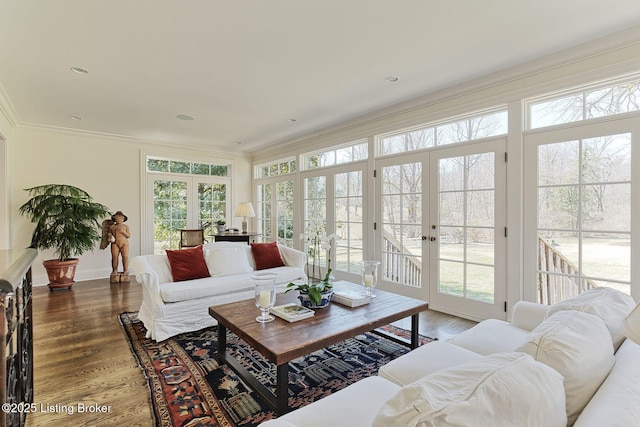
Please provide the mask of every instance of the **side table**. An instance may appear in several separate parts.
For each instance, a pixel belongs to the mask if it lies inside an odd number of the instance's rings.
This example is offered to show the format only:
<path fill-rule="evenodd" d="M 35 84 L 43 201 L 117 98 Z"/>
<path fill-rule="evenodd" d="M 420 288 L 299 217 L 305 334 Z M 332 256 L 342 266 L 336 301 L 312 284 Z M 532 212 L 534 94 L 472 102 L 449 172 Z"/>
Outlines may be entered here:
<path fill-rule="evenodd" d="M 237 232 L 224 232 L 213 235 L 215 241 L 245 242 L 249 245 L 251 241 L 254 241 L 256 237 L 260 235 L 260 233 L 252 232 L 245 233 Z"/>

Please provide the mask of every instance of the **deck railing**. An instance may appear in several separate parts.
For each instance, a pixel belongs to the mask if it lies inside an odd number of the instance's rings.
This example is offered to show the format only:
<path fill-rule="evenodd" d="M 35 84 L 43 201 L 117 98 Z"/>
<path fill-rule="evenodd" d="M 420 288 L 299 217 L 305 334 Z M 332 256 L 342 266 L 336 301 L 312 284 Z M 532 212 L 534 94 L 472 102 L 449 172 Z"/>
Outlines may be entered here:
<path fill-rule="evenodd" d="M 581 277 L 579 269 L 557 249 L 554 244 L 548 242 L 543 238 L 539 236 L 538 277 L 539 303 L 550 305 L 573 297 L 589 289 L 598 287 L 594 281 Z M 400 282 L 409 286 L 420 287 L 421 279 L 422 263 L 418 258 L 410 255 L 403 255 L 408 253 L 396 239 L 389 233 L 384 233 L 382 265 L 382 276 L 387 280 L 394 282 Z"/>
<path fill-rule="evenodd" d="M 422 264 L 418 257 L 405 254 L 410 253 L 389 233 L 384 232 L 382 258 L 382 277 L 387 280 L 415 287 L 421 287 L 421 276 Z"/>
<path fill-rule="evenodd" d="M 539 235 L 538 256 L 538 281 L 539 303 L 550 305 L 573 297 L 589 289 L 598 287 L 596 283 L 589 279 L 582 278 L 579 269 L 561 253 L 556 248 L 554 244 L 548 242 Z"/>

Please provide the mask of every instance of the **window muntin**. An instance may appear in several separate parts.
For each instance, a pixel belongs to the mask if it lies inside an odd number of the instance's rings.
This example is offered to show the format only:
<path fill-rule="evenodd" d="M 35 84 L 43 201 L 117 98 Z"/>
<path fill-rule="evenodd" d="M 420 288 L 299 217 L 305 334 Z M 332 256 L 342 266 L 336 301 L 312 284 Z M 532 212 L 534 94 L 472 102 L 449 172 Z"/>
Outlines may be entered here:
<path fill-rule="evenodd" d="M 293 247 L 294 242 L 293 225 L 294 227 L 293 214 L 293 208 L 294 204 L 293 197 L 293 180 L 288 180 L 286 181 L 280 181 L 275 184 L 276 188 L 276 208 L 277 220 L 276 224 L 277 230 L 277 242 L 286 246 Z"/>
<path fill-rule="evenodd" d="M 262 164 L 255 166 L 254 171 L 254 175 L 255 179 L 265 178 L 275 176 L 287 174 L 296 172 L 297 168 L 297 164 L 296 159 L 290 158 L 288 159 L 283 159 L 272 162 Z"/>
<path fill-rule="evenodd" d="M 581 121 L 631 112 L 640 111 L 640 80 L 633 80 L 604 86 L 594 87 L 576 92 L 554 96 L 532 101 L 528 104 L 529 129 L 533 129 Z"/>
<path fill-rule="evenodd" d="M 495 196 L 496 191 L 495 174 L 495 152 L 484 153 L 439 159 L 439 184 L 438 189 L 439 209 L 438 216 L 440 235 L 438 292 L 460 296 L 491 304 L 494 304 L 495 280 Z"/>
<path fill-rule="evenodd" d="M 158 172 L 197 175 L 201 175 L 227 177 L 229 176 L 229 165 L 208 164 L 204 163 L 190 162 L 149 157 L 147 160 L 147 172 Z"/>
<path fill-rule="evenodd" d="M 539 241 L 538 280 L 541 291 L 539 301 L 545 303 L 553 303 L 572 295 L 566 290 L 575 288 L 583 291 L 594 286 L 603 286 L 616 288 L 626 293 L 630 292 L 631 265 L 631 134 L 613 134 L 594 138 L 567 140 L 538 146 L 538 178 L 537 187 L 538 207 L 537 230 Z"/>
<path fill-rule="evenodd" d="M 336 165 L 340 165 L 368 159 L 368 140 L 359 140 L 344 144 L 328 148 L 321 151 L 306 153 L 302 155 L 302 160 L 305 170 L 308 170 Z"/>
<path fill-rule="evenodd" d="M 435 147 L 439 146 L 466 142 L 474 140 L 507 134 L 508 128 L 508 117 L 506 108 L 480 114 L 475 114 L 449 121 L 442 122 L 435 124 L 430 124 L 409 130 L 381 136 L 380 140 L 379 155 L 383 156 Z"/>
<path fill-rule="evenodd" d="M 154 219 L 154 254 L 160 254 L 169 249 L 177 249 L 180 238 L 180 234 L 179 230 L 187 228 L 187 210 L 188 200 L 187 183 L 183 181 L 157 180 L 153 182 L 154 203 L 153 201 Z"/>
<path fill-rule="evenodd" d="M 304 179 L 304 219 L 303 230 L 318 229 L 322 228 L 326 231 L 327 224 L 326 220 L 327 216 L 327 176 L 317 176 Z M 307 273 L 311 278 L 321 279 L 327 264 L 327 257 L 321 253 L 315 253 L 315 248 L 306 241 L 302 242 L 307 246 L 303 249 L 307 252 L 308 269 Z"/>
<path fill-rule="evenodd" d="M 335 261 L 333 265 L 336 270 L 359 273 L 361 268 L 358 263 L 363 260 L 363 236 L 364 232 L 363 213 L 363 175 L 362 170 L 354 171 L 336 174 L 334 178 L 335 216 L 335 246 L 334 253 Z"/>
<path fill-rule="evenodd" d="M 269 183 L 257 185 L 257 218 L 258 230 L 263 240 L 269 242 L 273 241 L 272 219 L 273 205 L 272 196 L 273 198 L 273 184 Z"/>

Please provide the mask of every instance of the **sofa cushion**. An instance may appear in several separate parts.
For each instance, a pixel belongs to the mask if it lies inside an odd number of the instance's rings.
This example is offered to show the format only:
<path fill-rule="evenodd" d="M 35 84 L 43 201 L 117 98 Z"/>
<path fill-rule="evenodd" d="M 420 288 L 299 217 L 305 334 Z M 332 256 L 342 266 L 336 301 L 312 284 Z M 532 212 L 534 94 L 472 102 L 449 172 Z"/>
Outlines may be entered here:
<path fill-rule="evenodd" d="M 466 331 L 447 340 L 447 342 L 457 345 L 482 355 L 487 355 L 500 352 L 508 352 L 513 351 L 523 343 L 529 331 L 524 330 L 513 326 L 507 322 L 495 319 L 487 319 L 474 326 Z"/>
<path fill-rule="evenodd" d="M 524 353 L 496 353 L 475 361 L 438 371 L 404 387 L 379 410 L 373 423 L 373 427 L 442 426 L 506 427 L 521 426 L 565 427 L 566 423 L 565 404 L 562 375 Z"/>
<path fill-rule="evenodd" d="M 270 268 L 285 266 L 276 242 L 272 242 L 270 243 L 251 243 L 251 249 L 256 266 L 256 270 L 260 270 Z"/>
<path fill-rule="evenodd" d="M 253 270 L 249 263 L 246 248 L 238 246 L 223 246 L 221 247 L 216 246 L 205 249 L 205 260 L 211 276 L 215 277 L 232 275 L 252 272 Z"/>
<path fill-rule="evenodd" d="M 625 318 L 633 309 L 636 305 L 632 297 L 620 291 L 610 288 L 603 287 L 588 290 L 570 299 L 552 305 L 546 316 L 548 317 L 560 311 L 567 310 L 573 310 L 585 312 L 599 317 L 603 320 L 610 333 L 615 350 L 617 349 L 625 338 L 623 330 L 623 322 Z"/>
<path fill-rule="evenodd" d="M 611 371 L 589 403 L 584 409 L 573 427 L 632 426 L 640 426 L 640 380 L 640 345 L 626 339 L 614 356 L 616 360 Z"/>
<path fill-rule="evenodd" d="M 241 292 L 253 291 L 255 286 L 252 278 L 253 272 L 225 276 L 211 277 L 172 283 L 165 283 L 160 285 L 160 293 L 162 300 L 166 303 L 171 303 L 220 295 L 224 295 Z M 302 269 L 295 267 L 288 267 L 284 266 L 268 270 L 277 274 L 276 283 L 278 292 L 283 291 L 287 283 L 297 279 L 304 274 Z"/>
<path fill-rule="evenodd" d="M 517 351 L 521 351 L 531 355 L 537 360 L 555 369 L 564 377 L 564 386 L 566 398 L 568 425 L 572 424 L 609 373 L 615 361 L 612 344 L 609 332 L 604 323 L 599 317 L 579 311 L 561 311 L 548 318 L 529 334 L 525 342 Z"/>
<path fill-rule="evenodd" d="M 260 425 L 260 427 L 288 427 L 292 424 L 296 426 L 313 427 L 347 426 L 352 427 L 370 427 L 375 414 L 375 409 L 381 406 L 401 388 L 395 384 L 376 376 L 372 376 L 363 379 L 337 392 L 331 394 L 311 404 L 295 410 L 272 421 L 268 421 Z"/>
<path fill-rule="evenodd" d="M 419 347 L 387 363 L 379 369 L 378 375 L 391 381 L 401 386 L 403 386 L 415 381 L 427 375 L 445 368 L 480 359 L 481 355 L 459 346 L 447 342 L 437 341 Z"/>
<path fill-rule="evenodd" d="M 167 250 L 166 252 L 169 262 L 174 283 L 177 282 L 188 280 L 198 279 L 210 276 L 204 257 L 202 246 L 197 246 L 199 247 L 179 250 Z"/>

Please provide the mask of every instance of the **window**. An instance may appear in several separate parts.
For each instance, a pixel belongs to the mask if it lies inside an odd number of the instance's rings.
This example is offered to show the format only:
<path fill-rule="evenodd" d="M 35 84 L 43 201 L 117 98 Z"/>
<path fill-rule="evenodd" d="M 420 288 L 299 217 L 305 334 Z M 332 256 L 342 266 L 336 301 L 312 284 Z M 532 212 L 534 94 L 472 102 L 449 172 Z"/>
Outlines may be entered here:
<path fill-rule="evenodd" d="M 293 210 L 294 204 L 293 200 L 294 182 L 291 178 L 291 174 L 297 171 L 297 161 L 291 157 L 261 164 L 254 167 L 254 175 L 257 185 L 257 215 L 258 231 L 261 235 L 261 240 L 269 242 L 275 241 L 286 246 L 294 247 L 294 215 Z"/>
<path fill-rule="evenodd" d="M 539 300 L 550 303 L 573 295 L 566 289 L 573 288 L 575 294 L 596 286 L 614 287 L 629 293 L 630 280 L 631 242 L 631 134 L 624 133 L 538 145 L 538 215 L 539 257 L 538 279 L 541 292 Z"/>
<path fill-rule="evenodd" d="M 263 240 L 268 242 L 275 241 L 289 247 L 294 247 L 293 200 L 293 180 L 285 180 L 271 183 L 260 184 L 257 186 L 258 206 L 257 212 L 258 230 Z M 274 236 L 274 222 L 276 232 Z M 276 191 L 272 191 L 275 187 Z"/>
<path fill-rule="evenodd" d="M 304 230 L 317 229 L 323 229 L 328 236 L 330 232 L 327 228 L 327 176 L 316 176 L 304 179 Z M 308 275 L 313 278 L 320 279 L 324 273 L 320 270 L 326 266 L 327 258 L 326 254 L 314 253 L 317 248 L 310 246 L 303 249 L 307 251 L 308 261 L 312 267 L 308 267 Z"/>
<path fill-rule="evenodd" d="M 335 174 L 334 178 L 335 212 L 335 232 L 336 236 L 335 243 L 335 269 L 359 274 L 361 268 L 358 263 L 363 260 L 363 204 L 362 183 L 363 175 L 362 170 Z"/>
<path fill-rule="evenodd" d="M 598 86 L 572 93 L 553 96 L 530 102 L 528 106 L 529 116 L 529 128 L 532 129 L 587 120 L 635 111 L 640 111 L 640 80 L 633 80 L 610 85 Z"/>
<path fill-rule="evenodd" d="M 317 152 L 307 153 L 302 156 L 304 166 L 305 170 L 309 170 L 319 168 L 330 166 L 345 164 L 368 159 L 368 142 L 366 139 L 352 142 L 343 145 L 337 146 Z"/>
<path fill-rule="evenodd" d="M 153 157 L 146 157 L 147 173 L 147 187 L 146 191 L 148 204 L 145 236 L 152 236 L 145 239 L 146 253 L 160 254 L 169 249 L 179 248 L 180 230 L 203 228 L 205 232 L 205 239 L 210 239 L 213 223 L 220 219 L 229 220 L 230 208 L 228 202 L 231 181 L 228 177 L 230 170 L 230 165 L 194 162 Z"/>
<path fill-rule="evenodd" d="M 255 167 L 254 172 L 254 177 L 257 179 L 264 178 L 292 173 L 296 172 L 297 168 L 297 163 L 295 159 L 286 159 L 268 163 L 262 164 Z"/>
<path fill-rule="evenodd" d="M 435 124 L 427 125 L 397 133 L 383 135 L 380 139 L 379 155 L 382 156 L 419 150 L 445 145 L 465 142 L 495 136 L 507 134 L 507 112 L 504 108 L 499 110 L 466 116 L 465 118 Z"/>
<path fill-rule="evenodd" d="M 225 177 L 229 176 L 229 167 L 226 165 L 222 165 L 188 162 L 171 160 L 156 158 L 147 158 L 147 172 L 163 172 L 184 174 L 201 175 L 220 176 Z"/>

